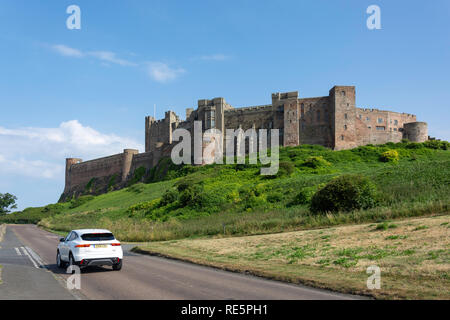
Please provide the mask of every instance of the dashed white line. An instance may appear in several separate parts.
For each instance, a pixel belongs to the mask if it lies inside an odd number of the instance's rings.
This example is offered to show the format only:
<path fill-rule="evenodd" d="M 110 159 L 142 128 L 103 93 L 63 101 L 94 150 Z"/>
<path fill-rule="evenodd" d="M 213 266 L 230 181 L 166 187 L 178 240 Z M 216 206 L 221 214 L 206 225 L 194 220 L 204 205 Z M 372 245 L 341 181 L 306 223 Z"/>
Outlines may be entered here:
<path fill-rule="evenodd" d="M 22 255 L 19 249 L 17 248 L 18 247 L 14 248 L 18 256 L 21 256 Z"/>

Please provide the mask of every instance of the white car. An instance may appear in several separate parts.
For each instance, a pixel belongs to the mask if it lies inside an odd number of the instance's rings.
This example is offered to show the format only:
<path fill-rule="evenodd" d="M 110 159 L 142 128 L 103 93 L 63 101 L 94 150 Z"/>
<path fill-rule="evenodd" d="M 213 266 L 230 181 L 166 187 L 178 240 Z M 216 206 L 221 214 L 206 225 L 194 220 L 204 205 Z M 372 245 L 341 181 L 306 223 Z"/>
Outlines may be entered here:
<path fill-rule="evenodd" d="M 68 265 L 76 265 L 80 267 L 95 266 L 102 266 L 107 265 L 112 266 L 113 270 L 121 270 L 123 261 L 123 251 L 120 243 L 109 230 L 99 229 L 82 229 L 80 230 L 74 230 L 69 233 L 66 238 L 61 238 L 57 250 L 56 262 L 58 267 L 62 268 Z"/>

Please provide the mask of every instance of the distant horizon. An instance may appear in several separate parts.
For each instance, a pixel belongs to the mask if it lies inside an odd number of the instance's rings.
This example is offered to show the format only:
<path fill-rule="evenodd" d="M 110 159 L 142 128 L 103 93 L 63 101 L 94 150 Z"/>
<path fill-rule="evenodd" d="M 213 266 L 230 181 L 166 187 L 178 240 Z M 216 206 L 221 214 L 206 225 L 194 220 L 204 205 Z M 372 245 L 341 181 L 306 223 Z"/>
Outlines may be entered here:
<path fill-rule="evenodd" d="M 5 0 L 0 5 L 0 28 L 6 32 L 0 33 L 0 83 L 2 114 L 0 125 L 0 193 L 11 193 L 18 197 L 18 211 L 57 202 L 64 188 L 64 158 L 77 157 L 87 160 L 122 152 L 126 147 L 144 151 L 144 116 L 153 114 L 156 103 L 156 119 L 164 118 L 164 111 L 172 110 L 184 120 L 186 108 L 197 108 L 197 100 L 224 97 L 233 107 L 271 104 L 270 93 L 298 91 L 300 97 L 323 97 L 335 85 L 356 85 L 356 107 L 415 114 L 420 122 L 428 122 L 429 136 L 449 141 L 448 112 L 450 93 L 447 87 L 450 59 L 448 23 L 450 16 L 450 2 L 443 0 L 426 3 L 415 1 L 356 0 L 336 1 L 302 1 L 262 2 L 254 0 L 221 2 L 197 1 L 193 3 L 160 1 L 144 2 L 69 1 L 63 0 L 40 3 L 23 0 Z M 377 4 L 381 11 L 381 30 L 368 30 L 366 23 L 368 6 Z M 81 9 L 81 29 L 68 29 L 66 8 L 75 4 Z"/>

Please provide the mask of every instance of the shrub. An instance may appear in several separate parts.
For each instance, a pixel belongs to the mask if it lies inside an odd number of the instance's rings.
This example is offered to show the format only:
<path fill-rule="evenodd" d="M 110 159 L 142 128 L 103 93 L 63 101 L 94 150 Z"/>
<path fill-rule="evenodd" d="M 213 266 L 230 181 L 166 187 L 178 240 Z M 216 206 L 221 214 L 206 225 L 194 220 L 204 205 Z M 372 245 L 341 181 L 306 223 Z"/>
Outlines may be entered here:
<path fill-rule="evenodd" d="M 83 195 L 85 196 L 81 196 L 75 199 L 71 200 L 69 208 L 74 209 L 72 208 L 76 208 L 94 199 L 95 197 L 92 195 Z"/>
<path fill-rule="evenodd" d="M 310 203 L 313 196 L 317 190 L 317 188 L 315 187 L 308 187 L 301 189 L 299 193 L 295 196 L 293 200 L 290 204 L 291 205 L 297 205 L 308 204 Z"/>
<path fill-rule="evenodd" d="M 377 201 L 376 186 L 367 178 L 361 175 L 352 175 L 343 175 L 332 180 L 321 189 L 314 194 L 311 200 L 310 210 L 314 213 L 345 211 L 349 211 L 359 209 L 367 209 L 375 206 Z"/>
<path fill-rule="evenodd" d="M 380 160 L 384 162 L 390 162 L 397 163 L 399 160 L 399 154 L 397 150 L 390 150 L 383 152 L 380 157 Z"/>
<path fill-rule="evenodd" d="M 407 149 L 419 149 L 424 148 L 424 144 L 420 143 L 413 142 L 409 143 L 406 146 Z"/>
<path fill-rule="evenodd" d="M 142 181 L 142 180 L 146 173 L 146 168 L 141 166 L 135 170 L 133 174 L 133 178 L 130 180 L 129 185 L 132 185 Z"/>
<path fill-rule="evenodd" d="M 184 188 L 179 197 L 180 205 L 184 207 L 188 207 L 199 208 L 202 206 L 203 200 L 203 187 L 200 185 L 191 185 Z"/>
<path fill-rule="evenodd" d="M 154 199 L 154 200 L 143 202 L 133 205 L 127 208 L 126 212 L 131 214 L 132 213 L 143 210 L 147 210 L 151 209 L 155 207 L 155 204 L 159 202 L 159 199 Z"/>
<path fill-rule="evenodd" d="M 113 174 L 110 178 L 108 184 L 108 191 L 110 191 L 114 189 L 114 184 L 115 186 L 118 175 L 117 174 Z"/>
<path fill-rule="evenodd" d="M 176 190 L 172 189 L 168 189 L 163 195 L 159 203 L 159 206 L 165 206 L 178 200 L 178 193 Z"/>
<path fill-rule="evenodd" d="M 289 176 L 294 172 L 295 168 L 293 163 L 288 161 L 280 161 L 279 164 L 279 169 L 276 175 L 271 175 L 265 176 L 268 178 L 281 177 L 285 177 Z"/>
<path fill-rule="evenodd" d="M 429 140 L 423 143 L 423 144 L 426 148 L 433 149 L 437 149 L 448 150 L 450 146 L 450 143 L 446 141 L 433 140 Z"/>
<path fill-rule="evenodd" d="M 331 163 L 326 160 L 321 156 L 312 156 L 308 158 L 302 163 L 302 166 L 311 168 L 315 169 L 320 168 L 327 167 L 331 165 Z"/>
<path fill-rule="evenodd" d="M 273 193 L 269 193 L 271 194 L 267 195 L 267 201 L 270 203 L 275 203 L 282 202 L 284 198 L 283 194 L 282 194 L 279 192 L 275 192 Z"/>
<path fill-rule="evenodd" d="M 85 187 L 85 191 L 88 192 L 92 192 L 92 190 L 95 184 L 96 180 L 95 176 L 94 178 L 91 178 Z"/>

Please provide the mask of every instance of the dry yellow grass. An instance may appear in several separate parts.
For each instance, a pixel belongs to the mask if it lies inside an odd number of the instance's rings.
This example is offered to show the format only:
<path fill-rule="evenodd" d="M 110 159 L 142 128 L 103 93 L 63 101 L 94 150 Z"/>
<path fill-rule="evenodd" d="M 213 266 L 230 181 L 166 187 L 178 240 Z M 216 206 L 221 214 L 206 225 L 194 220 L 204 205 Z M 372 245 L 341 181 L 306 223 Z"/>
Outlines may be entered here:
<path fill-rule="evenodd" d="M 157 254 L 230 270 L 250 273 L 280 280 L 306 284 L 343 292 L 368 295 L 378 298 L 399 299 L 450 299 L 450 239 L 449 235 L 450 215 L 410 219 L 392 222 L 345 226 L 323 229 L 244 237 L 165 241 L 149 243 L 136 249 L 153 254 Z M 368 290 L 366 283 L 368 276 L 366 270 L 369 265 L 378 265 L 381 269 L 381 290 Z"/>

